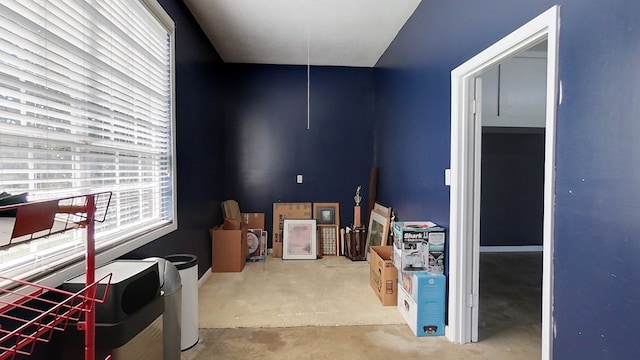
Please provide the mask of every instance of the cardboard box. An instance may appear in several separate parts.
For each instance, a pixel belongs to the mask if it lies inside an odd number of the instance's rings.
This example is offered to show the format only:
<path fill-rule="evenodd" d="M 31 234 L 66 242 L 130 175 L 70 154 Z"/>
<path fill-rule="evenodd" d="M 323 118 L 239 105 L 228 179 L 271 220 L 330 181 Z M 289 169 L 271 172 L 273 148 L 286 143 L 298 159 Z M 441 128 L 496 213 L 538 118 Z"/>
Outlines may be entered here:
<path fill-rule="evenodd" d="M 284 219 L 312 219 L 312 203 L 273 203 L 273 227 L 272 234 L 273 238 L 272 249 L 272 256 L 275 258 L 281 258 L 283 249 L 282 245 L 282 235 Z"/>
<path fill-rule="evenodd" d="M 394 249 L 393 263 L 400 270 L 410 270 L 419 271 L 424 270 L 438 274 L 444 274 L 445 252 L 445 229 L 436 225 L 435 223 L 427 221 L 428 222 L 396 222 L 393 227 Z"/>
<path fill-rule="evenodd" d="M 238 230 L 225 230 L 220 227 L 210 230 L 212 242 L 212 272 L 241 272 L 244 268 L 247 256 L 248 256 L 247 235 L 246 229 Z"/>
<path fill-rule="evenodd" d="M 438 274 L 431 274 L 424 271 L 418 271 L 416 272 L 400 272 L 401 284 L 398 288 L 398 293 L 397 308 L 402 315 L 414 334 L 419 337 L 426 336 L 439 336 L 444 335 L 445 319 L 445 294 L 446 280 L 444 275 Z"/>
<path fill-rule="evenodd" d="M 443 231 L 441 232 L 433 232 L 429 233 L 428 244 L 428 256 L 427 271 L 431 273 L 438 274 L 444 274 L 445 270 L 445 232 Z"/>
<path fill-rule="evenodd" d="M 395 306 L 397 302 L 398 271 L 391 261 L 393 250 L 393 246 L 370 246 L 370 285 L 384 306 Z"/>
<path fill-rule="evenodd" d="M 241 216 L 243 224 L 245 224 L 247 229 L 260 229 L 265 230 L 265 213 L 242 213 Z"/>
<path fill-rule="evenodd" d="M 394 242 L 394 249 L 393 262 L 398 270 L 411 270 L 415 271 L 426 270 L 426 265 L 428 254 L 428 243 L 421 240 L 412 240 L 410 241 L 406 241 Z"/>

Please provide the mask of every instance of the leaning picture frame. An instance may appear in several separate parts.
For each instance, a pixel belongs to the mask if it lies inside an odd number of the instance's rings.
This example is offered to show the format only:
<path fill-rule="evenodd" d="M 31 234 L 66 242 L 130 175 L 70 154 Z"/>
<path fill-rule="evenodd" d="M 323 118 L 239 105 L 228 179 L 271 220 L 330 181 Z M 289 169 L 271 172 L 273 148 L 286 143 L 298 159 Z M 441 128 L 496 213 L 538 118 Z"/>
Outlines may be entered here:
<path fill-rule="evenodd" d="M 319 250 L 322 256 L 335 255 L 340 255 L 339 246 L 339 241 L 340 233 L 338 225 L 317 225 L 318 237 L 317 241 Z"/>
<path fill-rule="evenodd" d="M 339 203 L 313 203 L 313 218 L 317 220 L 317 225 L 339 225 L 340 224 Z"/>
<path fill-rule="evenodd" d="M 284 219 L 283 226 L 283 251 L 282 258 L 283 260 L 292 259 L 317 259 L 317 244 L 316 221 L 315 219 Z"/>
<path fill-rule="evenodd" d="M 386 239 L 388 238 L 389 228 L 389 217 L 383 215 L 373 210 L 370 215 L 369 221 L 369 225 L 367 231 L 367 235 L 365 244 L 365 248 L 366 260 L 369 261 L 369 252 L 371 246 L 381 246 L 386 245 Z"/>
<path fill-rule="evenodd" d="M 386 206 L 378 202 L 375 202 L 374 205 L 373 211 L 374 211 L 384 216 L 389 217 L 391 216 L 391 207 Z"/>

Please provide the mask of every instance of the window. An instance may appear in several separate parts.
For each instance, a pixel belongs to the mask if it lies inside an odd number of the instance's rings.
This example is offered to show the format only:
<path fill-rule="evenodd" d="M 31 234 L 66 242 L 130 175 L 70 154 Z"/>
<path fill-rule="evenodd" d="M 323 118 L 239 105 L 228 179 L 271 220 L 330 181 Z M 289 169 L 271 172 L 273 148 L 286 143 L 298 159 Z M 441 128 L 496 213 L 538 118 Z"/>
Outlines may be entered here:
<path fill-rule="evenodd" d="M 30 1 L 3 1 L 0 5 L 0 190 L 13 194 L 28 192 L 29 200 L 46 199 L 97 191 L 112 191 L 113 195 L 105 222 L 96 225 L 96 248 L 104 261 L 121 255 L 176 228 L 174 147 L 173 22 L 154 0 L 86 0 L 34 0 Z M 12 270 L 23 277 L 38 275 L 79 262 L 84 254 L 84 235 L 81 230 L 66 233 L 0 250 L 0 274 Z"/>

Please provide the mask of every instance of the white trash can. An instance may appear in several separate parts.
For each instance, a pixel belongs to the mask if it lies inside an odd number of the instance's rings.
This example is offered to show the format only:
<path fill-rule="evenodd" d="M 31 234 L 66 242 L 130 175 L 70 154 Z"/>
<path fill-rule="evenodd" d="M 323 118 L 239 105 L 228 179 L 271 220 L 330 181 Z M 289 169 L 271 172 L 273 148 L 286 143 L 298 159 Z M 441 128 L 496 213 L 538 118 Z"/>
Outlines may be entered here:
<path fill-rule="evenodd" d="M 178 269 L 181 278 L 182 286 L 181 335 L 181 350 L 184 351 L 196 345 L 199 339 L 198 326 L 198 267 L 197 256 L 188 254 L 175 254 L 164 257 Z"/>

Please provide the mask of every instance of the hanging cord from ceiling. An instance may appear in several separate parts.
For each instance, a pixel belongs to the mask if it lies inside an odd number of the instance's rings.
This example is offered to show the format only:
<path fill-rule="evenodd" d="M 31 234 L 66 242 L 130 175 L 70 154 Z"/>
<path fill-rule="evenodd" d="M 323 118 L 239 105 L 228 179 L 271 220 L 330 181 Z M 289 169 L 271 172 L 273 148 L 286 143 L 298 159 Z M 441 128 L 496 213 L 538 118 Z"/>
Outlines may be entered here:
<path fill-rule="evenodd" d="M 310 128 L 310 4 L 310 0 L 307 0 L 307 30 L 307 130 L 311 129 Z"/>

